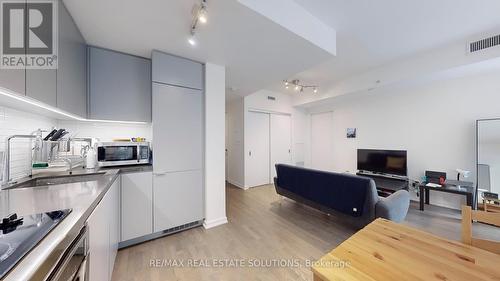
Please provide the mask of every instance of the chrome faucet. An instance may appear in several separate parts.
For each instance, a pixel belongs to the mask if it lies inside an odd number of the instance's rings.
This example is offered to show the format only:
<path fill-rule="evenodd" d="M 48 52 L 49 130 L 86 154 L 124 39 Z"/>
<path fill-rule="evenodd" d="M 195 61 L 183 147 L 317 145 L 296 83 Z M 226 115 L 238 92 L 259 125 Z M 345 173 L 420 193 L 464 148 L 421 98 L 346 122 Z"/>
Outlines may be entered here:
<path fill-rule="evenodd" d="M 71 159 L 67 158 L 62 158 L 62 159 L 68 166 L 68 171 L 71 176 L 73 172 L 73 170 L 72 172 L 73 168 Z"/>

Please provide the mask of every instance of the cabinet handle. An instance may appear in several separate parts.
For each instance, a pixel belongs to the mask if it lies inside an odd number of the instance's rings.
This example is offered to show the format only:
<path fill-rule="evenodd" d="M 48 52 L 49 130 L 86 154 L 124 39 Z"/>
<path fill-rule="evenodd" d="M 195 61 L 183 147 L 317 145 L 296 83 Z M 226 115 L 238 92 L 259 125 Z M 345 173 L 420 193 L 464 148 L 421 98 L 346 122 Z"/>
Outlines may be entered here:
<path fill-rule="evenodd" d="M 167 174 L 167 172 L 154 172 L 153 175 L 156 176 L 162 176 Z"/>

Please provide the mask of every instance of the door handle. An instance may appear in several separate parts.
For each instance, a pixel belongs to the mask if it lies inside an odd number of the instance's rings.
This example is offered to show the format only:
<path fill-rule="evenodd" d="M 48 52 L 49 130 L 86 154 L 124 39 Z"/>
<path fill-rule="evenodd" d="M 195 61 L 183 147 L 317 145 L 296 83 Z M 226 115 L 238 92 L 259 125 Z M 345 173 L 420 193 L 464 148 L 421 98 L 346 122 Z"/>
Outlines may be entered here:
<path fill-rule="evenodd" d="M 156 176 L 162 176 L 167 174 L 167 172 L 153 172 L 153 175 Z"/>
<path fill-rule="evenodd" d="M 249 152 L 249 156 L 253 155 L 252 154 L 250 150 Z"/>

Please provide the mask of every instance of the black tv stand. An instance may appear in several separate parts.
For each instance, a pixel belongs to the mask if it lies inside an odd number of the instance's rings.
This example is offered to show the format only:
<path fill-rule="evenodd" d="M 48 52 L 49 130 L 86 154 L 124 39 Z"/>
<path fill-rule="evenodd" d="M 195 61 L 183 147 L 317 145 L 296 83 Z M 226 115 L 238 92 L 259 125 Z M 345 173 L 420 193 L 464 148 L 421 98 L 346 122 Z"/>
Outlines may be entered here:
<path fill-rule="evenodd" d="M 377 191 L 379 196 L 386 197 L 397 191 L 402 190 L 408 190 L 408 178 L 404 177 L 382 174 L 378 174 L 362 171 L 355 173 L 360 176 L 368 177 L 373 179 L 376 185 Z"/>

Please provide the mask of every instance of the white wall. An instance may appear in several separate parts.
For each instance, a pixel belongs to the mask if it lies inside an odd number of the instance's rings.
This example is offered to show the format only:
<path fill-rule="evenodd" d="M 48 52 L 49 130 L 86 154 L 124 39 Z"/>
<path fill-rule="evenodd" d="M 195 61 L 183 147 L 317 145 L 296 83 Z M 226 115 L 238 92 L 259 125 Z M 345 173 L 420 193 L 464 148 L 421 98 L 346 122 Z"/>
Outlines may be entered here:
<path fill-rule="evenodd" d="M 431 83 L 426 85 L 415 85 L 411 87 L 378 89 L 363 95 L 355 95 L 351 97 L 339 98 L 333 105 L 314 107 L 312 111 L 333 110 L 334 114 L 334 166 L 337 171 L 356 171 L 356 149 L 361 148 L 390 149 L 408 149 L 408 169 L 410 178 L 420 180 L 426 170 L 446 171 L 449 178 L 456 178 L 455 168 L 461 168 L 472 171 L 470 181 L 475 181 L 475 119 L 500 116 L 500 71 L 484 74 Z M 449 207 L 458 208 L 463 200 L 460 196 L 445 194 L 431 195 L 431 203 Z M 346 139 L 346 129 L 350 127 L 357 128 L 357 139 Z"/>
<path fill-rule="evenodd" d="M 16 110 L 6 107 L 0 107 L 0 151 L 5 151 L 5 141 L 8 136 L 19 134 L 30 134 L 34 131 L 40 128 L 46 130 L 52 129 L 50 128 L 56 125 L 56 120 L 44 117 L 39 115 Z M 28 140 L 17 139 L 12 141 L 11 158 L 11 178 L 16 179 L 24 177 L 28 175 L 31 168 L 31 142 Z M 3 166 L 3 159 L 0 159 L 0 166 Z"/>
<path fill-rule="evenodd" d="M 205 79 L 205 164 L 205 218 L 204 227 L 208 229 L 222 224 L 227 223 L 226 213 L 225 180 L 225 67 L 209 63 L 205 65 L 206 74 Z"/>

